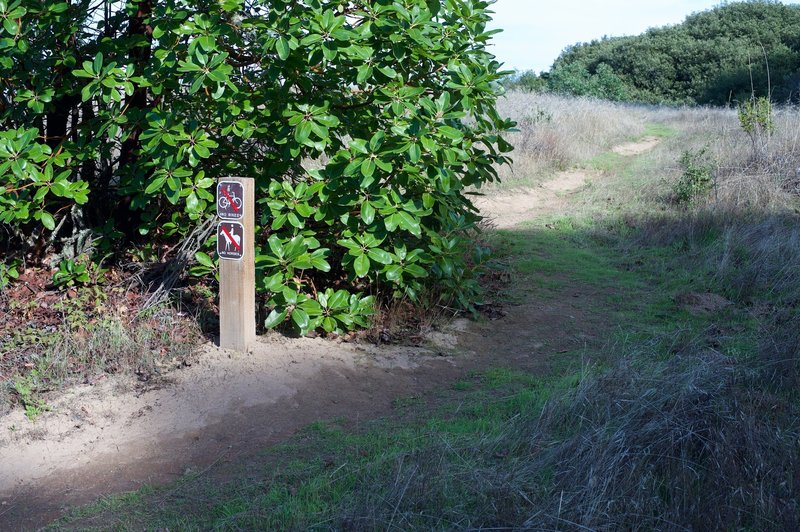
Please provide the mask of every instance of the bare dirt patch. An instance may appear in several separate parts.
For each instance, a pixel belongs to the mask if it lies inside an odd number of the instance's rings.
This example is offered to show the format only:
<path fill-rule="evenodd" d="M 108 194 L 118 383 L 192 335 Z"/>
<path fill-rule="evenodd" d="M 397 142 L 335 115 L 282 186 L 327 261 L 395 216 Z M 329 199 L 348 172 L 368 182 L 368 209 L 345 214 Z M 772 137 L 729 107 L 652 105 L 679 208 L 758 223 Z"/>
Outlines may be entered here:
<path fill-rule="evenodd" d="M 494 195 L 481 196 L 474 202 L 484 216 L 490 219 L 497 228 L 509 228 L 546 213 L 555 212 L 565 204 L 568 195 L 581 189 L 588 183 L 594 180 L 600 179 L 602 175 L 598 172 L 585 169 L 571 169 L 559 173 L 552 179 L 535 188 L 523 188 Z"/>
<path fill-rule="evenodd" d="M 660 138 L 649 136 L 639 140 L 619 145 L 613 148 L 612 151 L 617 154 L 625 156 L 633 156 L 640 155 L 654 148 L 660 143 Z"/>
<path fill-rule="evenodd" d="M 510 308 L 505 319 L 481 323 L 458 320 L 447 329 L 433 332 L 425 347 L 381 346 L 343 343 L 318 339 L 289 339 L 274 335 L 261 338 L 249 354 L 240 354 L 205 345 L 197 364 L 171 374 L 171 381 L 152 387 L 131 387 L 130 381 L 114 379 L 79 387 L 51 403 L 52 410 L 32 423 L 18 410 L 0 418 L 0 529 L 31 529 L 55 519 L 69 506 L 90 502 L 101 495 L 138 489 L 142 484 L 170 482 L 189 472 L 241 461 L 269 445 L 281 441 L 314 420 L 344 417 L 355 423 L 390 413 L 395 399 L 411 396 L 436 396 L 471 371 L 503 365 L 530 369 L 543 368 L 554 354 L 581 347 L 604 327 L 598 321 L 592 334 L 592 317 L 585 314 L 591 293 L 582 299 L 551 303 L 539 303 Z"/>

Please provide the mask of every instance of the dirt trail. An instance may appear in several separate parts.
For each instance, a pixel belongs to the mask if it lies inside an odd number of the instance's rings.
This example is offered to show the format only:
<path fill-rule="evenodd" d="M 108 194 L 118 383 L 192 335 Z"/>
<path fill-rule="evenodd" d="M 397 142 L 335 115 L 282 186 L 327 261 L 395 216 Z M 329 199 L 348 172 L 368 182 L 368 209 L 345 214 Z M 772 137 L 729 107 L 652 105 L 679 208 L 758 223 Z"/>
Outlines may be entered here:
<path fill-rule="evenodd" d="M 556 212 L 567 200 L 566 195 L 579 190 L 588 182 L 601 177 L 599 172 L 583 169 L 571 169 L 560 173 L 553 179 L 542 184 L 536 188 L 522 188 L 513 191 L 479 197 L 474 203 L 480 210 L 483 215 L 490 219 L 496 228 L 507 229 L 547 213 Z"/>
<path fill-rule="evenodd" d="M 175 371 L 157 387 L 132 387 L 129 381 L 112 379 L 92 385 L 79 386 L 50 404 L 53 409 L 32 423 L 18 410 L 0 418 L 0 530 L 32 530 L 60 516 L 68 506 L 87 503 L 102 495 L 132 490 L 146 483 L 165 483 L 192 471 L 231 467 L 271 444 L 279 442 L 313 421 L 344 416 L 354 424 L 392 412 L 394 400 L 406 397 L 434 398 L 470 371 L 499 366 L 533 369 L 544 367 L 553 354 L 579 348 L 598 338 L 605 327 L 604 318 L 587 312 L 597 294 L 583 290 L 557 301 L 535 301 L 509 308 L 506 318 L 481 324 L 458 319 L 445 330 L 431 332 L 423 347 L 376 346 L 311 339 L 287 339 L 275 334 L 262 337 L 247 355 L 205 346 L 195 366 Z M 577 170 L 563 172 L 541 187 L 521 193 L 483 198 L 477 203 L 501 227 L 508 227 L 560 207 L 566 195 L 600 175 Z"/>
<path fill-rule="evenodd" d="M 534 188 L 526 187 L 507 192 L 478 197 L 474 202 L 484 215 L 491 219 L 496 227 L 502 229 L 509 228 L 542 215 L 559 211 L 567 202 L 570 194 L 578 191 L 591 182 L 595 182 L 605 176 L 602 172 L 585 168 L 573 168 L 556 174 L 553 178 Z M 618 145 L 611 150 L 615 153 L 624 156 L 633 156 L 640 155 L 654 148 L 660 141 L 655 137 L 646 137 L 637 141 Z"/>
<path fill-rule="evenodd" d="M 622 144 L 617 146 L 612 149 L 614 153 L 625 156 L 633 156 L 640 155 L 649 151 L 656 147 L 660 142 L 660 138 L 649 136 L 637 141 Z"/>

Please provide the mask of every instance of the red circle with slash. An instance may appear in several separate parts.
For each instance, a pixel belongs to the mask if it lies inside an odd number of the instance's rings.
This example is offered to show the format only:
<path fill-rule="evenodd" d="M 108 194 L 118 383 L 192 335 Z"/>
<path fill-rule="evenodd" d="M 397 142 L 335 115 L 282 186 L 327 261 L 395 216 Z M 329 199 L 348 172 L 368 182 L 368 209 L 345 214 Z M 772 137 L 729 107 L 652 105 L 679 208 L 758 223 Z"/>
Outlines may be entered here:
<path fill-rule="evenodd" d="M 217 233 L 217 252 L 220 259 L 235 260 L 242 260 L 244 253 L 244 248 L 245 244 L 244 237 L 244 228 L 242 224 L 237 222 L 223 222 L 218 224 Z"/>
<path fill-rule="evenodd" d="M 244 191 L 242 183 L 235 181 L 219 181 L 217 187 L 217 214 L 220 219 L 242 219 L 244 212 L 244 208 L 243 201 Z"/>

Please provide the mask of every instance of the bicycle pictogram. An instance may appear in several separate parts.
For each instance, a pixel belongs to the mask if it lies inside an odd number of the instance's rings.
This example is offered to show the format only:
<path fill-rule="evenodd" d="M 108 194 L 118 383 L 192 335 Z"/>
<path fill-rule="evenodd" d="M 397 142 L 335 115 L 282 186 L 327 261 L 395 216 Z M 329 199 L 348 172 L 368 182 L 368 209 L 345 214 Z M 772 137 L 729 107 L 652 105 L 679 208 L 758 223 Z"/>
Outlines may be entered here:
<path fill-rule="evenodd" d="M 223 219 L 241 219 L 243 216 L 243 203 L 242 199 L 243 193 L 243 189 L 241 183 L 234 181 L 220 181 L 217 187 L 217 208 L 218 216 Z"/>
<path fill-rule="evenodd" d="M 234 210 L 240 210 L 242 204 L 241 199 L 237 196 L 235 194 L 231 193 L 220 198 L 218 203 L 220 208 L 226 209 L 232 205 L 235 206 Z"/>

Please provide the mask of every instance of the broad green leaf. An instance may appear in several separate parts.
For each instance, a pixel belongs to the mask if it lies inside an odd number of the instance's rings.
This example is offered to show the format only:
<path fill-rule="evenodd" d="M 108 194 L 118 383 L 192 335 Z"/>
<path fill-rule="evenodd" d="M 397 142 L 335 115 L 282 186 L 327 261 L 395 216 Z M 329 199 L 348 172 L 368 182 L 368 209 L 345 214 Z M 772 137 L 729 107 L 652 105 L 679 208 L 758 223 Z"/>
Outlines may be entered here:
<path fill-rule="evenodd" d="M 300 308 L 295 308 L 293 311 L 291 316 L 292 320 L 297 326 L 302 334 L 306 334 L 308 331 L 310 320 L 309 316 L 306 311 Z"/>
<path fill-rule="evenodd" d="M 281 292 L 281 294 L 286 302 L 287 305 L 294 305 L 297 303 L 299 295 L 297 291 L 289 287 L 284 287 Z"/>
<path fill-rule="evenodd" d="M 322 326 L 324 330 L 328 333 L 334 332 L 337 328 L 336 320 L 331 317 L 325 317 L 322 322 Z"/>
<path fill-rule="evenodd" d="M 420 266 L 416 264 L 409 264 L 404 267 L 404 270 L 411 275 L 418 278 L 423 278 L 428 276 L 428 272 Z"/>
<path fill-rule="evenodd" d="M 421 158 L 421 150 L 418 144 L 411 144 L 408 149 L 409 157 L 412 163 L 418 163 Z"/>
<path fill-rule="evenodd" d="M 304 222 L 293 212 L 291 212 L 287 214 L 287 219 L 292 226 L 298 229 L 304 227 Z"/>
<path fill-rule="evenodd" d="M 199 199 L 195 192 L 191 192 L 186 199 L 186 205 L 187 211 L 192 212 L 197 211 L 199 207 L 200 203 Z"/>
<path fill-rule="evenodd" d="M 44 227 L 51 231 L 55 229 L 55 220 L 53 216 L 49 213 L 42 210 L 40 219 Z"/>
<path fill-rule="evenodd" d="M 365 159 L 361 165 L 360 169 L 362 174 L 366 178 L 370 178 L 375 173 L 376 165 L 374 161 L 370 159 Z"/>
<path fill-rule="evenodd" d="M 339 308 L 346 307 L 348 304 L 349 295 L 347 291 L 343 290 L 337 290 L 329 300 L 329 306 L 332 308 Z"/>
<path fill-rule="evenodd" d="M 4 28 L 8 34 L 13 35 L 17 35 L 18 29 L 16 22 L 7 18 L 3 18 L 3 24 Z"/>
<path fill-rule="evenodd" d="M 281 258 L 284 256 L 284 251 L 283 246 L 280 239 L 277 235 L 274 234 L 269 237 L 268 242 L 269 247 L 272 252 L 276 257 Z"/>
<path fill-rule="evenodd" d="M 309 139 L 310 135 L 312 131 L 312 126 L 311 122 L 307 121 L 301 121 L 295 129 L 294 135 L 295 139 L 298 143 L 302 144 L 306 143 Z"/>
<path fill-rule="evenodd" d="M 364 254 L 360 254 L 354 261 L 354 268 L 355 272 L 358 277 L 362 277 L 366 276 L 369 271 L 370 263 L 370 259 Z"/>
<path fill-rule="evenodd" d="M 361 206 L 361 215 L 362 221 L 367 225 L 371 225 L 375 218 L 376 211 L 369 201 L 364 201 Z"/>
<path fill-rule="evenodd" d="M 209 268 L 213 268 L 214 266 L 213 261 L 209 255 L 203 252 L 195 252 L 195 258 L 198 263 Z"/>
<path fill-rule="evenodd" d="M 282 36 L 277 39 L 276 44 L 276 50 L 280 59 L 285 61 L 289 57 L 290 51 L 288 40 Z"/>
<path fill-rule="evenodd" d="M 385 268 L 384 272 L 388 281 L 396 281 L 402 278 L 402 274 L 403 268 L 397 265 L 390 265 Z"/>
<path fill-rule="evenodd" d="M 288 312 L 284 309 L 279 310 L 277 309 L 273 309 L 268 316 L 265 321 L 264 325 L 266 329 L 272 329 L 281 324 L 285 321 Z"/>
<path fill-rule="evenodd" d="M 156 178 L 149 184 L 145 190 L 145 194 L 152 194 L 159 190 L 163 187 L 167 180 L 166 176 L 163 175 Z"/>
<path fill-rule="evenodd" d="M 367 255 L 368 253 L 369 258 L 381 264 L 387 265 L 392 263 L 392 259 L 390 254 L 382 249 L 377 248 L 373 248 L 368 250 Z"/>
<path fill-rule="evenodd" d="M 418 219 L 409 213 L 404 211 L 401 211 L 396 214 L 400 217 L 399 226 L 417 236 L 421 236 L 421 229 L 420 224 Z"/>
<path fill-rule="evenodd" d="M 399 225 L 401 220 L 399 213 L 395 213 L 385 218 L 384 217 L 384 222 L 386 229 L 390 232 L 394 232 Z"/>
<path fill-rule="evenodd" d="M 439 126 L 439 132 L 445 136 L 455 141 L 459 141 L 463 140 L 463 136 L 462 132 L 457 129 L 450 126 Z"/>

